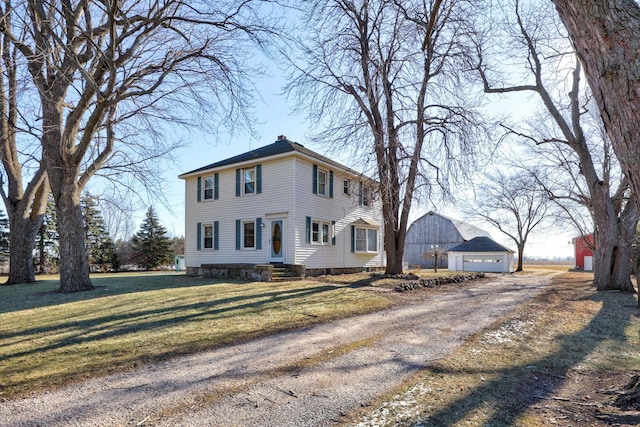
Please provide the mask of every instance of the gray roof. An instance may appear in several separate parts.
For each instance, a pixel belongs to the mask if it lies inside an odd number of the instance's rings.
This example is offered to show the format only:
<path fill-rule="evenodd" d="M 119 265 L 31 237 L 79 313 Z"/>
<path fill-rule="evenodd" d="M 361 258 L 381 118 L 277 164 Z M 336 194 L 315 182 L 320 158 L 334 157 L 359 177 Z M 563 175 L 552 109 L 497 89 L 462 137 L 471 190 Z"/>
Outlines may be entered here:
<path fill-rule="evenodd" d="M 514 252 L 514 251 L 499 244 L 488 237 L 480 236 L 472 239 L 468 241 L 451 248 L 448 252 Z"/>
<path fill-rule="evenodd" d="M 442 218 L 451 222 L 462 238 L 463 240 L 467 241 L 477 236 L 482 236 L 491 237 L 488 232 L 472 224 L 461 221 L 433 211 L 430 211 L 418 219 L 413 222 L 410 227 L 414 227 L 414 224 L 418 224 L 422 219 L 428 216 L 436 215 Z"/>
<path fill-rule="evenodd" d="M 179 177 L 183 177 L 188 175 L 238 163 L 241 163 L 292 152 L 297 152 L 301 153 L 335 167 L 349 172 L 354 175 L 361 176 L 366 179 L 371 179 L 343 165 L 306 148 L 302 145 L 284 138 L 269 145 L 258 148 L 233 157 L 210 164 L 182 174 Z"/>

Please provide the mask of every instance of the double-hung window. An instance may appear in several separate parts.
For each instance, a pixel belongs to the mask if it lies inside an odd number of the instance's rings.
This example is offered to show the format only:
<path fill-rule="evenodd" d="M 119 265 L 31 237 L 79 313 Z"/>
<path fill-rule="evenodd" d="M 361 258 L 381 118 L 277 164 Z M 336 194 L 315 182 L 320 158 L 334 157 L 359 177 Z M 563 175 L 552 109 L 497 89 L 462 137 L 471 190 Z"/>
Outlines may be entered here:
<path fill-rule="evenodd" d="M 206 249 L 213 249 L 214 245 L 214 228 L 212 224 L 207 224 L 203 225 L 203 248 Z"/>
<path fill-rule="evenodd" d="M 243 238 L 243 249 L 255 249 L 255 222 L 251 221 L 249 222 L 242 222 Z"/>
<path fill-rule="evenodd" d="M 236 197 L 247 195 L 262 194 L 262 165 L 259 164 L 252 167 L 236 169 Z"/>
<path fill-rule="evenodd" d="M 214 197 L 214 177 L 206 177 L 204 180 L 204 192 L 203 196 L 204 200 L 212 200 Z"/>
<path fill-rule="evenodd" d="M 354 240 L 353 245 L 354 251 L 358 253 L 378 253 L 378 230 L 374 228 L 369 228 L 355 227 L 353 236 Z"/>
<path fill-rule="evenodd" d="M 343 182 L 343 194 L 349 196 L 350 194 L 350 180 L 348 179 L 344 179 Z"/>
<path fill-rule="evenodd" d="M 321 195 L 327 196 L 328 194 L 327 187 L 327 172 L 323 170 L 319 169 L 318 170 L 318 194 Z"/>
<path fill-rule="evenodd" d="M 316 220 L 313 220 L 311 226 L 311 239 L 312 243 L 317 244 L 322 244 L 327 245 L 331 243 L 331 224 L 328 222 Z"/>
<path fill-rule="evenodd" d="M 249 169 L 243 169 L 243 194 L 255 194 L 256 190 L 256 170 L 254 167 Z"/>
<path fill-rule="evenodd" d="M 368 187 L 364 186 L 363 188 L 362 201 L 362 205 L 368 207 L 370 206 L 370 190 Z"/>

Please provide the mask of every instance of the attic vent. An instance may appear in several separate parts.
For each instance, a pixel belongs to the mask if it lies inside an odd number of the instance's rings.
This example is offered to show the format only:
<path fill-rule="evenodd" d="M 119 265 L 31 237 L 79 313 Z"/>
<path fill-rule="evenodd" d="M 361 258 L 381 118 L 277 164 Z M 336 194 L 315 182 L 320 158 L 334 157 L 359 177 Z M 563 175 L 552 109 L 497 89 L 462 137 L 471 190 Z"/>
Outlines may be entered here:
<path fill-rule="evenodd" d="M 286 135 L 280 135 L 277 137 L 277 141 L 282 141 L 287 140 L 287 139 Z"/>

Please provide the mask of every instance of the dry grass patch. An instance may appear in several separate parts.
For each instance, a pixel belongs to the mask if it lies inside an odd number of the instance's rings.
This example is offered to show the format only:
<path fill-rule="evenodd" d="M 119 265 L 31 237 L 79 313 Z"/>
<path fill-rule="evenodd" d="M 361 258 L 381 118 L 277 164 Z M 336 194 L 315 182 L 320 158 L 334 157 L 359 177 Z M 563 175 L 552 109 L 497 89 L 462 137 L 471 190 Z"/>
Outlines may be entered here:
<path fill-rule="evenodd" d="M 380 296 L 346 287 L 309 281 L 274 283 L 229 283 L 174 274 L 101 276 L 93 279 L 98 290 L 67 295 L 55 293 L 58 285 L 56 281 L 44 281 L 36 285 L 0 287 L 0 398 L 10 398 L 113 372 L 126 370 L 138 365 L 205 350 L 283 331 L 381 309 L 391 305 L 388 300 Z"/>
<path fill-rule="evenodd" d="M 416 425 L 421 426 L 539 426 L 556 425 L 623 426 L 640 425 L 640 411 L 623 412 L 612 406 L 615 394 L 625 386 L 631 375 L 640 373 L 640 319 L 634 296 L 617 292 L 597 292 L 591 283 L 592 276 L 581 273 L 565 273 L 555 277 L 551 286 L 528 305 L 499 321 L 492 327 L 472 337 L 450 356 L 442 360 L 433 367 L 418 374 L 392 394 L 383 397 L 370 408 L 351 418 L 351 424 L 366 426 Z"/>

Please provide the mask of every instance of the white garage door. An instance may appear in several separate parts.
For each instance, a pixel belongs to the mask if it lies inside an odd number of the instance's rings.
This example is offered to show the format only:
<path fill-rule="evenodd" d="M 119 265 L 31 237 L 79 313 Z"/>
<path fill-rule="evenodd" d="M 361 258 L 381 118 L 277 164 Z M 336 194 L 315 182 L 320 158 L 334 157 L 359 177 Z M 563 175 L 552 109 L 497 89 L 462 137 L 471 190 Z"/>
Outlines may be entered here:
<path fill-rule="evenodd" d="M 504 255 L 464 255 L 464 271 L 483 272 L 502 272 L 506 271 Z"/>

